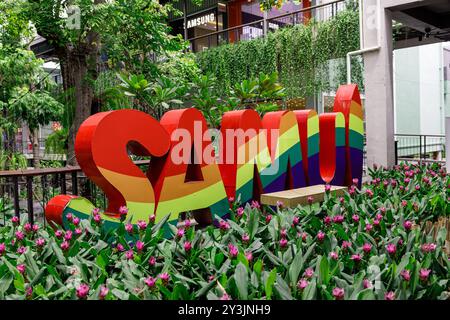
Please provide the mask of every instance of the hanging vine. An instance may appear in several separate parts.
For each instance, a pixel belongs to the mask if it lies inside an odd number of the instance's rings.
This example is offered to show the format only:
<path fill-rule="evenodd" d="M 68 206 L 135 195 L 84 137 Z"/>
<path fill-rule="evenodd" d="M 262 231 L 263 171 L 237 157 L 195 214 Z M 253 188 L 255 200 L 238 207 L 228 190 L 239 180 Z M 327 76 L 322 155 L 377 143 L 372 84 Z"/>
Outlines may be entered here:
<path fill-rule="evenodd" d="M 269 33 L 267 37 L 253 40 L 219 46 L 196 54 L 196 60 L 203 73 L 213 75 L 220 80 L 222 85 L 219 93 L 224 93 L 229 90 L 232 84 L 257 76 L 260 72 L 267 73 L 278 72 L 281 84 L 285 87 L 287 97 L 305 97 L 314 95 L 321 92 L 333 91 L 346 80 L 345 56 L 347 52 L 359 49 L 359 19 L 357 10 L 352 8 L 339 12 L 334 18 L 323 22 L 311 22 L 305 25 L 302 24 L 282 29 Z M 352 76 L 353 82 L 357 83 L 362 91 L 364 90 L 362 73 L 363 69 L 362 59 L 354 58 L 352 62 L 353 71 Z"/>

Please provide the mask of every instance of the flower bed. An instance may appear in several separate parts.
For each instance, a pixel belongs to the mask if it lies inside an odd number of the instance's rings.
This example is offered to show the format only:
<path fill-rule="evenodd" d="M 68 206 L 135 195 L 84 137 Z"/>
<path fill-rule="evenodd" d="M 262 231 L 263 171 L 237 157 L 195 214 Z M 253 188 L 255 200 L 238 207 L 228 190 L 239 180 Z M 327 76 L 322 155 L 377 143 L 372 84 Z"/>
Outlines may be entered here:
<path fill-rule="evenodd" d="M 327 194 L 323 204 L 294 208 L 261 208 L 256 201 L 242 208 L 237 201 L 232 204 L 231 219 L 198 231 L 186 221 L 183 228 L 170 227 L 174 237 L 168 240 L 163 237 L 163 222 L 143 221 L 134 227 L 125 223 L 115 232 L 106 234 L 101 229 L 102 222 L 96 214 L 89 220 L 71 219 L 71 229 L 66 231 L 23 224 L 14 219 L 0 229 L 0 299 L 309 299 L 449 299 L 449 260 L 444 248 L 447 235 L 447 229 L 423 231 L 422 224 L 449 217 L 450 179 L 439 165 L 424 167 L 403 165 L 392 170 L 376 169 L 370 171 L 372 182 L 363 186 L 361 190 L 351 187 L 348 194 L 339 199 Z"/>

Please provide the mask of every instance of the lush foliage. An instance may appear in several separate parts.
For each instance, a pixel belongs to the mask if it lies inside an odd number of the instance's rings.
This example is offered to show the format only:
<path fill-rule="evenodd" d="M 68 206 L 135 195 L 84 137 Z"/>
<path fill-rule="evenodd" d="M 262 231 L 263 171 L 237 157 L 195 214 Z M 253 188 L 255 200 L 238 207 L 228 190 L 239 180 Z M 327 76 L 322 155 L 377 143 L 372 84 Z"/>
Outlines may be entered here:
<path fill-rule="evenodd" d="M 4 0 L 0 2 L 0 42 L 3 47 L 14 48 L 26 42 L 31 40 L 32 30 L 31 26 L 27 22 L 27 21 L 21 18 L 21 9 L 17 5 L 17 0 Z"/>
<path fill-rule="evenodd" d="M 191 79 L 181 77 L 182 74 L 186 75 L 195 70 L 195 65 L 189 57 L 180 61 L 176 58 L 175 66 L 183 65 L 187 67 L 180 73 L 175 70 L 173 65 L 167 66 L 168 62 L 164 63 L 161 76 L 150 82 L 142 73 L 138 75 L 125 73 L 117 75 L 119 82 L 110 88 L 107 95 L 108 105 L 115 109 L 115 106 L 130 107 L 146 112 L 159 119 L 167 110 L 193 106 L 202 111 L 210 127 L 219 128 L 223 113 L 228 111 L 249 108 L 253 108 L 262 115 L 270 111 L 279 110 L 283 105 L 285 94 L 285 89 L 279 82 L 277 72 L 269 74 L 260 73 L 257 77 L 245 80 L 235 84 L 224 96 L 217 93 L 221 91 L 221 83 L 212 75 L 200 75 L 193 73 Z"/>
<path fill-rule="evenodd" d="M 67 145 L 68 131 L 66 128 L 62 127 L 57 127 L 59 128 L 53 128 L 54 131 L 49 135 L 45 141 L 45 149 L 46 153 L 50 154 L 54 154 L 61 155 L 66 154 L 67 150 Z"/>
<path fill-rule="evenodd" d="M 53 54 L 59 59 L 63 81 L 63 89 L 67 99 L 65 104 L 70 121 L 63 124 L 67 131 L 67 145 L 68 161 L 74 165 L 74 141 L 78 127 L 90 114 L 105 108 L 103 100 L 111 101 L 110 96 L 116 93 L 113 87 L 118 83 L 113 81 L 112 87 L 105 87 L 107 77 L 101 77 L 102 73 L 125 71 L 135 74 L 142 74 L 152 82 L 163 72 L 158 69 L 158 64 L 172 54 L 179 53 L 187 46 L 180 36 L 169 35 L 170 28 L 167 24 L 168 12 L 176 12 L 171 3 L 161 4 L 157 1 L 147 0 L 118 0 L 114 1 L 100 0 L 79 0 L 69 1 L 47 0 L 5 0 L 0 8 L 5 10 L 6 14 L 0 13 L 0 24 L 7 34 L 0 37 L 0 41 L 11 43 L 16 39 L 17 44 L 25 47 L 25 37 L 30 34 L 43 36 L 54 49 Z M 106 102 L 107 107 L 119 108 L 117 104 L 113 106 Z"/>
<path fill-rule="evenodd" d="M 14 135 L 22 123 L 27 124 L 30 130 L 30 141 L 36 139 L 34 132 L 40 125 L 46 125 L 52 120 L 56 120 L 63 114 L 63 106 L 52 96 L 54 85 L 48 78 L 48 76 L 42 68 L 43 60 L 37 59 L 31 51 L 25 50 L 19 47 L 3 46 L 0 42 L 0 88 L 0 111 L 3 115 L 0 119 L 0 131 L 4 132 L 3 137 L 3 145 L 1 157 L 1 168 L 15 169 L 26 165 L 26 162 L 20 154 L 20 150 L 15 150 Z"/>
<path fill-rule="evenodd" d="M 122 83 L 118 87 L 119 92 L 123 94 L 124 96 L 133 98 L 132 102 L 134 108 L 146 112 L 159 119 L 160 119 L 165 112 L 182 104 L 182 101 L 177 98 L 182 95 L 183 88 L 174 83 L 168 78 L 159 78 L 152 83 L 145 79 L 144 75 L 127 75 L 123 74 L 118 76 Z"/>
<path fill-rule="evenodd" d="M 261 72 L 268 74 L 278 70 L 281 83 L 286 89 L 287 96 L 296 98 L 311 96 L 318 93 L 337 89 L 338 84 L 345 82 L 345 56 L 347 52 L 357 50 L 359 45 L 359 23 L 357 10 L 349 9 L 337 14 L 335 18 L 326 21 L 297 25 L 291 28 L 283 28 L 270 33 L 267 37 L 238 43 L 225 45 L 207 50 L 197 54 L 197 60 L 201 70 L 205 73 L 210 73 L 221 80 L 223 93 L 230 89 L 233 84 L 256 76 Z M 363 91 L 360 61 L 354 60 L 354 80 Z M 333 64 L 329 62 L 335 60 Z"/>
<path fill-rule="evenodd" d="M 100 216 L 94 211 L 91 219 L 80 221 L 76 216 L 69 216 L 70 230 L 46 228 L 19 223 L 15 218 L 0 230 L 0 298 L 22 299 L 253 299 L 447 299 L 449 295 L 449 259 L 444 250 L 446 229 L 439 230 L 436 237 L 423 231 L 423 221 L 440 217 L 449 217 L 450 179 L 437 164 L 424 168 L 405 164 L 393 170 L 378 169 L 371 171 L 372 181 L 359 190 L 353 186 L 342 199 L 327 193 L 324 204 L 285 209 L 280 204 L 275 210 L 268 208 L 261 209 L 257 201 L 242 207 L 238 201 L 232 202 L 231 218 L 227 221 L 219 219 L 218 226 L 197 230 L 186 221 L 182 228 L 169 227 L 174 237 L 168 240 L 162 236 L 165 219 L 155 225 L 153 216 L 133 227 L 125 222 L 117 231 L 104 233 Z"/>
<path fill-rule="evenodd" d="M 20 152 L 2 151 L 0 155 L 0 168 L 3 170 L 12 170 L 23 169 L 27 167 L 27 160 L 25 156 Z"/>
<path fill-rule="evenodd" d="M 43 61 L 35 58 L 33 52 L 17 48 L 2 47 L 0 43 L 0 85 L 2 89 L 0 92 L 0 109 L 4 115 L 0 120 L 0 128 L 10 132 L 17 128 L 18 122 L 14 115 L 9 114 L 10 109 L 14 107 L 18 100 L 18 96 L 22 95 L 21 90 L 28 89 L 39 82 L 38 79 L 43 76 L 43 71 L 41 68 Z"/>
<path fill-rule="evenodd" d="M 210 127 L 219 129 L 223 113 L 229 111 L 250 108 L 254 108 L 261 116 L 267 112 L 278 110 L 282 107 L 285 94 L 285 89 L 279 82 L 277 72 L 269 74 L 260 73 L 258 77 L 247 79 L 239 83 L 235 83 L 228 93 L 222 96 L 217 93 L 221 91 L 222 82 L 219 82 L 213 75 L 204 75 L 196 76 L 190 85 L 192 89 L 188 93 L 184 98 L 188 103 L 202 111 Z"/>
<path fill-rule="evenodd" d="M 27 124 L 30 131 L 37 130 L 41 126 L 48 125 L 51 121 L 60 119 L 63 112 L 63 106 L 46 92 L 31 92 L 28 90 L 23 90 L 20 94 L 24 96 L 21 98 L 17 97 L 17 101 L 10 106 L 10 112 L 15 119 L 24 121 Z"/>
<path fill-rule="evenodd" d="M 169 34 L 170 28 L 167 24 L 168 13 L 174 10 L 171 4 L 162 4 L 158 1 L 140 0 L 117 0 L 107 5 L 103 8 L 99 9 L 100 13 L 95 15 L 95 19 L 101 20 L 93 26 L 98 27 L 98 31 L 101 35 L 103 46 L 108 55 L 110 66 L 121 64 L 129 73 L 139 73 L 156 76 L 159 72 L 156 62 L 158 58 L 164 57 L 169 54 L 178 52 L 185 48 L 181 35 L 173 36 Z"/>

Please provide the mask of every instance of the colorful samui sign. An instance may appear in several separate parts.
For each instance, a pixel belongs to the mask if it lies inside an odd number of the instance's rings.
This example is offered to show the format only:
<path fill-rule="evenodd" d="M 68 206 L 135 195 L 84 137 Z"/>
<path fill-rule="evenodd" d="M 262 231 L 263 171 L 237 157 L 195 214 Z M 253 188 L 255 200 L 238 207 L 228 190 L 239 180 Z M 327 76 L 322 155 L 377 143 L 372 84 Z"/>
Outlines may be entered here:
<path fill-rule="evenodd" d="M 81 168 L 88 178 L 104 191 L 109 205 L 100 213 L 90 201 L 82 197 L 69 195 L 59 195 L 49 201 L 45 209 L 47 219 L 67 226 L 67 214 L 81 218 L 89 218 L 93 211 L 103 219 L 105 228 L 116 228 L 125 215 L 132 225 L 141 220 L 147 221 L 151 215 L 157 221 L 170 214 L 169 222 L 176 222 L 181 213 L 200 210 L 210 222 L 214 216 L 224 217 L 229 211 L 229 197 L 240 199 L 241 203 L 259 199 L 260 194 L 326 183 L 337 185 L 350 185 L 355 178 L 361 181 L 363 160 L 363 113 L 357 85 L 346 85 L 340 87 L 336 95 L 333 112 L 319 115 L 312 110 L 269 112 L 261 118 L 257 112 L 250 109 L 227 112 L 223 116 L 220 130 L 208 129 L 205 119 L 200 111 L 194 108 L 168 111 L 159 122 L 146 113 L 128 109 L 97 113 L 85 120 L 79 129 L 75 144 L 76 157 Z M 131 161 L 130 154 L 150 157 L 148 170 L 144 172 Z"/>

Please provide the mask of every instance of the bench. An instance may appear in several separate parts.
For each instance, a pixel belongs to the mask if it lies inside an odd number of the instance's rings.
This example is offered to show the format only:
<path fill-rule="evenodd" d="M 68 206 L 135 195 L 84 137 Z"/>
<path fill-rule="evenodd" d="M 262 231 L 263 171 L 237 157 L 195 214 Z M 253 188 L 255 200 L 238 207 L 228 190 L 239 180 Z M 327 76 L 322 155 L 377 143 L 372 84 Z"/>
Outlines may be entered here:
<path fill-rule="evenodd" d="M 282 202 L 284 207 L 288 207 L 293 208 L 299 205 L 309 205 L 308 198 L 313 196 L 313 203 L 323 202 L 325 193 L 325 185 L 315 185 L 307 187 L 282 191 L 271 193 L 261 194 L 261 204 L 273 206 L 277 206 L 278 202 Z M 349 188 L 340 186 L 331 186 L 330 194 L 331 193 L 337 196 L 343 196 L 345 192 Z"/>

